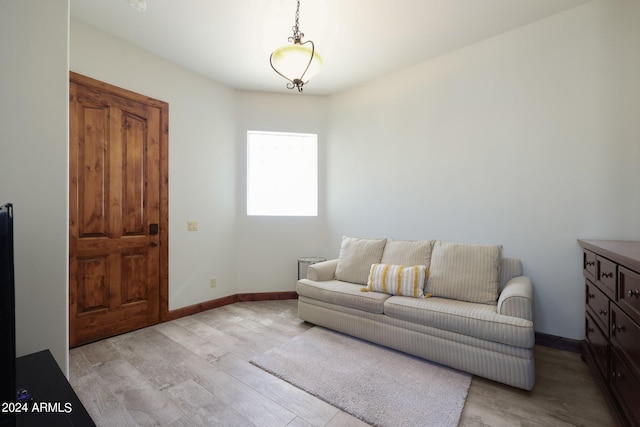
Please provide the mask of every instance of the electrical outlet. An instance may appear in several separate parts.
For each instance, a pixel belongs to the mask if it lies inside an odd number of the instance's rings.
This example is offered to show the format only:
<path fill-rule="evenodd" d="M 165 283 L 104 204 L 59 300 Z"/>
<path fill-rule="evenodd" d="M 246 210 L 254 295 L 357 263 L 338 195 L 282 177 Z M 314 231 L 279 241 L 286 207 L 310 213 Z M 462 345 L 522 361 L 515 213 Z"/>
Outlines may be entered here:
<path fill-rule="evenodd" d="M 213 279 L 210 279 L 210 286 L 211 288 L 215 288 L 217 284 L 215 278 L 211 278 Z"/>
<path fill-rule="evenodd" d="M 196 221 L 188 221 L 187 223 L 187 227 L 188 231 L 198 231 L 198 222 Z"/>

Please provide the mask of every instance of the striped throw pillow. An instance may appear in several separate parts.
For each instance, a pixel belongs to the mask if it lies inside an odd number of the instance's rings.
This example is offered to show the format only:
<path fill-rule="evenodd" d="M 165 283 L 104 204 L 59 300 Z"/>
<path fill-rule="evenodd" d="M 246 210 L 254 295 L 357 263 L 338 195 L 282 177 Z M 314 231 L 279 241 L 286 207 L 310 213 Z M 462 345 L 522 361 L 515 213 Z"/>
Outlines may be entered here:
<path fill-rule="evenodd" d="M 405 266 L 401 265 L 383 264 L 372 264 L 370 271 L 367 288 L 363 288 L 363 290 L 386 293 L 387 294 L 408 296 L 420 298 L 424 298 L 424 289 L 426 277 L 428 276 L 428 270 L 426 266 L 422 265 Z"/>

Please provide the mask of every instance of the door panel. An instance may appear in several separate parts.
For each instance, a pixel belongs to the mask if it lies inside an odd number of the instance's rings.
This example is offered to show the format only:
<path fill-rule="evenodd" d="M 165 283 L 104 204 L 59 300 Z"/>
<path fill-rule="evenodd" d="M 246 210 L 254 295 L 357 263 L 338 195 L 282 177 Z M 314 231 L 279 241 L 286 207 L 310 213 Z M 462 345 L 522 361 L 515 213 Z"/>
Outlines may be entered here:
<path fill-rule="evenodd" d="M 109 290 L 107 286 L 109 266 L 108 265 L 108 256 L 84 258 L 78 259 L 78 272 L 79 282 L 77 298 L 77 314 L 83 314 L 99 310 L 108 310 L 109 306 Z"/>
<path fill-rule="evenodd" d="M 143 227 L 145 210 L 142 209 L 145 199 L 145 164 L 146 140 L 146 122 L 134 116 L 124 117 L 123 148 L 122 162 L 123 166 L 123 202 L 122 206 L 123 210 L 123 235 L 140 235 L 144 233 Z"/>
<path fill-rule="evenodd" d="M 167 224 L 166 184 L 166 104 L 72 74 L 70 92 L 70 345 L 76 345 L 157 323 L 169 307 L 161 307 L 161 302 L 166 305 L 166 262 L 168 256 L 166 230 L 161 228 L 157 235 L 148 233 L 152 224 Z"/>
<path fill-rule="evenodd" d="M 108 107 L 88 104 L 77 111 L 81 116 L 77 117 L 78 125 L 84 132 L 83 137 L 78 140 L 77 175 L 78 194 L 80 203 L 78 213 L 79 234 L 81 237 L 106 236 L 107 232 L 106 213 L 106 194 L 108 194 L 108 182 L 106 174 L 110 168 L 107 154 L 109 111 Z"/>
<path fill-rule="evenodd" d="M 146 284 L 146 276 L 143 272 L 148 271 L 147 255 L 142 253 L 136 254 L 131 253 L 129 254 L 123 254 L 121 261 L 121 270 L 122 274 L 121 278 L 122 288 L 122 304 L 131 304 L 147 300 L 148 294 Z"/>

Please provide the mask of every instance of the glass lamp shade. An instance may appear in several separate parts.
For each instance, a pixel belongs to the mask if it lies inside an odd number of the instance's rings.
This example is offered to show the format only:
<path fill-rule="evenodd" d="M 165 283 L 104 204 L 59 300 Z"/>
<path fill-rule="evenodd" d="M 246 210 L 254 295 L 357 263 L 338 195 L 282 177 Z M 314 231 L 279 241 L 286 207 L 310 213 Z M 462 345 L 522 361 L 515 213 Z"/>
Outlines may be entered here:
<path fill-rule="evenodd" d="M 145 11 L 147 6 L 146 1 L 144 0 L 128 0 L 129 4 L 135 9 L 139 11 Z"/>
<path fill-rule="evenodd" d="M 310 44 L 300 44 L 296 43 L 283 46 L 275 50 L 271 55 L 271 62 L 273 67 L 281 74 L 291 81 L 300 80 L 306 82 L 321 70 L 323 63 L 323 59 L 317 52 L 313 52 L 313 58 L 309 64 L 309 61 L 312 55 L 312 49 Z M 309 67 L 304 76 L 302 76 L 308 63 Z"/>

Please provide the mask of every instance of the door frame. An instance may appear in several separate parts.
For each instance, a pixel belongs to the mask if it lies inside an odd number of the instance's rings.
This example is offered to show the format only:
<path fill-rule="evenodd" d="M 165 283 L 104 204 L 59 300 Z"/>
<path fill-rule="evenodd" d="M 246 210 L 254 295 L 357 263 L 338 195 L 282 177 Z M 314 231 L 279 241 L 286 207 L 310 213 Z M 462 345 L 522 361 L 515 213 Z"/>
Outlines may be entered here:
<path fill-rule="evenodd" d="M 169 320 L 169 304 L 168 271 L 169 262 L 168 231 L 169 220 L 168 215 L 168 187 L 169 183 L 168 174 L 168 124 L 169 104 L 131 91 L 108 84 L 74 72 L 70 72 L 70 82 L 95 89 L 154 107 L 160 109 L 160 133 L 159 148 L 160 152 L 159 165 L 160 169 L 159 178 L 160 191 L 159 208 L 159 230 L 158 239 L 160 248 L 159 273 L 159 304 L 160 322 L 165 322 Z"/>

